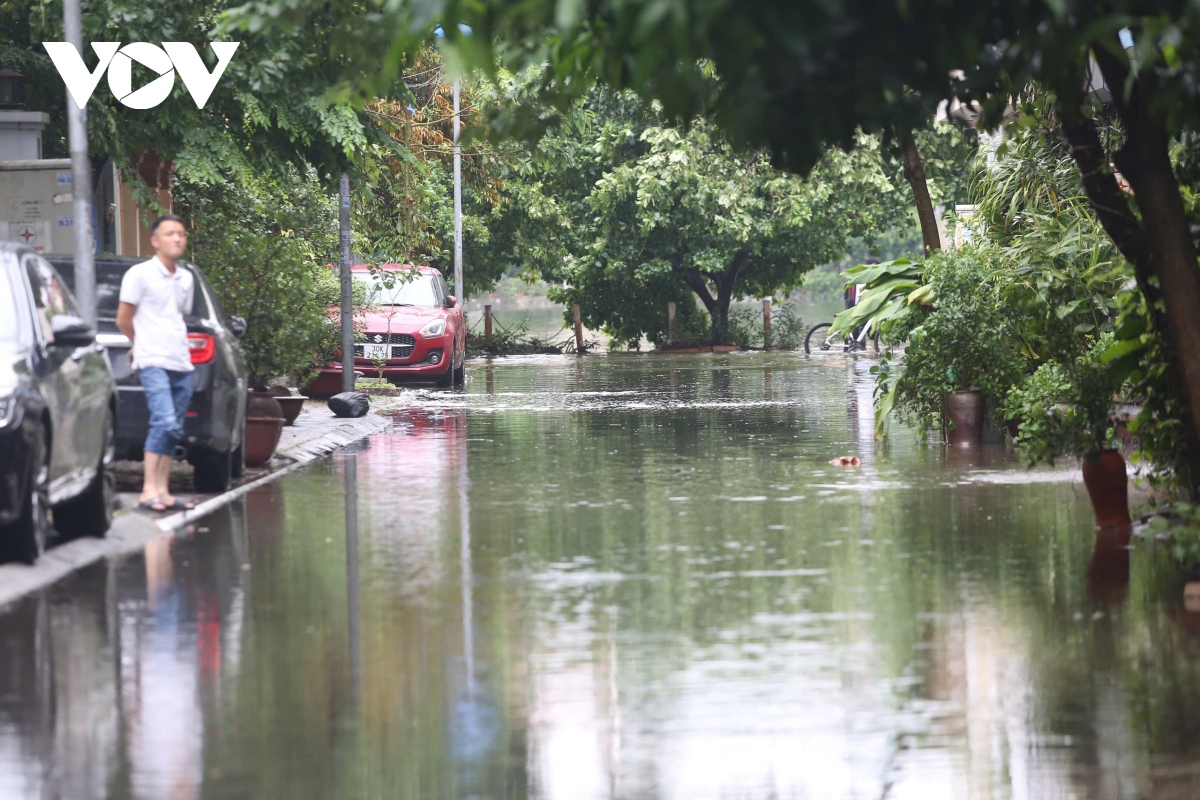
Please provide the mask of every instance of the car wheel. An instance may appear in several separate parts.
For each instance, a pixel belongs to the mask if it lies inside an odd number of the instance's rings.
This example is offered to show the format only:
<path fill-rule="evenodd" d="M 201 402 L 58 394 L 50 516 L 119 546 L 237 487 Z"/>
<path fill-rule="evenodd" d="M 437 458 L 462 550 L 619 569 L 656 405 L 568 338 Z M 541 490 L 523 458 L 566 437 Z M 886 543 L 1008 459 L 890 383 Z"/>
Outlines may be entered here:
<path fill-rule="evenodd" d="M 13 523 L 0 527 L 0 557 L 4 560 L 15 560 L 30 564 L 34 564 L 44 551 L 49 531 L 49 450 L 43 437 L 39 436 L 30 458 L 29 468 L 32 472 L 29 478 L 24 507 L 19 518 Z"/>
<path fill-rule="evenodd" d="M 453 369 L 453 384 L 460 387 L 465 384 L 465 362 L 458 367 Z"/>
<path fill-rule="evenodd" d="M 194 488 L 197 493 L 223 493 L 230 488 L 234 461 L 233 452 L 196 448 L 192 454 L 192 463 L 194 467 Z"/>
<path fill-rule="evenodd" d="M 451 362 L 451 364 L 444 373 L 438 376 L 436 380 L 436 386 L 439 388 L 447 388 L 451 387 L 454 381 L 455 371 Z"/>
<path fill-rule="evenodd" d="M 115 497 L 115 477 L 111 468 L 115 455 L 115 428 L 111 412 L 109 412 L 104 426 L 105 440 L 97 473 L 92 482 L 82 494 L 75 498 L 60 504 L 53 509 L 54 528 L 66 540 L 82 537 L 103 537 L 111 526 Z"/>

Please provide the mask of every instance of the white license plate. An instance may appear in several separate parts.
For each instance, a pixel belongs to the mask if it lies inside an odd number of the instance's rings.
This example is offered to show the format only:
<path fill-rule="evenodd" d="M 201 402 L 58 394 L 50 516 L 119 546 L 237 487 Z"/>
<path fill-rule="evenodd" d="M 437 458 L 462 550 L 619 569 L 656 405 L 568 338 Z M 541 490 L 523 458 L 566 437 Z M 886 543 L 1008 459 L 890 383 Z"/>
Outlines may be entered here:
<path fill-rule="evenodd" d="M 365 358 L 372 360 L 386 359 L 390 358 L 390 346 L 386 344 L 372 344 L 368 343 L 363 345 Z"/>

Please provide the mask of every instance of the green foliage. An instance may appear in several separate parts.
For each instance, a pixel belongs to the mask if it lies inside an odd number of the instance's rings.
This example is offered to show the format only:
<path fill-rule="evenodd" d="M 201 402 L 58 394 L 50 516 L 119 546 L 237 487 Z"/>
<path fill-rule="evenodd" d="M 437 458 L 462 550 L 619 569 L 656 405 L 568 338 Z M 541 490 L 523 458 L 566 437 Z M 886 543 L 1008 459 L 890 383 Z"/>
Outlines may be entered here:
<path fill-rule="evenodd" d="M 1155 329 L 1145 295 L 1131 286 L 1117 295 L 1120 311 L 1115 324 L 1112 344 L 1098 357 L 1112 372 L 1113 380 L 1123 384 L 1126 398 L 1141 405 L 1141 409 L 1128 426 L 1129 432 L 1136 437 L 1139 449 L 1131 455 L 1131 462 L 1145 464 L 1146 475 L 1153 486 L 1174 491 L 1194 484 L 1185 455 L 1182 403 L 1172 390 L 1168 364 L 1161 335 Z"/>
<path fill-rule="evenodd" d="M 1099 338 L 1093 346 L 1070 362 L 1062 363 L 1048 360 L 1022 382 L 1011 389 L 1006 397 L 1003 410 L 1006 418 L 1020 420 L 1016 443 L 1031 463 L 1051 462 L 1061 454 L 1093 455 L 1114 445 L 1112 410 L 1114 397 L 1120 388 L 1120 381 L 1099 356 L 1113 343 L 1110 334 Z"/>
<path fill-rule="evenodd" d="M 1200 566 L 1200 505 L 1187 502 L 1176 502 L 1152 518 L 1146 530 L 1147 535 L 1170 537 L 1169 549 L 1172 557 L 1183 566 L 1194 571 Z"/>
<path fill-rule="evenodd" d="M 1024 354 L 1036 365 L 1052 359 L 1067 364 L 1090 347 L 1095 338 L 1112 330 L 1118 307 L 1117 294 L 1132 276 L 1132 271 L 1103 230 L 1088 203 L 1067 147 L 1040 131 L 1018 132 L 1004 141 L 991 163 L 981 156 L 974 191 L 979 203 L 970 223 L 980 238 L 998 248 L 997 274 L 1015 331 L 1020 335 Z"/>
<path fill-rule="evenodd" d="M 945 395 L 958 390 L 977 389 L 990 396 L 1003 397 L 1023 372 L 1023 363 L 987 265 L 995 253 L 973 249 L 940 252 L 923 262 L 922 271 L 936 302 L 907 318 L 904 327 L 908 344 L 905 352 L 903 372 L 891 383 L 888 362 L 881 363 L 881 380 L 891 384 L 888 405 L 893 406 L 901 418 L 914 423 L 924 432 L 942 426 Z"/>
<path fill-rule="evenodd" d="M 247 332 L 242 342 L 254 387 L 262 387 L 273 377 L 286 376 L 301 384 L 317 365 L 316 353 L 327 345 L 330 334 L 327 310 L 331 296 L 340 297 L 340 288 L 327 266 L 337 255 L 337 198 L 324 193 L 312 170 L 303 173 L 293 170 L 280 180 L 261 180 L 250 188 L 228 182 L 213 185 L 177 184 L 176 199 L 191 225 L 190 242 L 194 261 L 204 268 L 228 314 L 242 316 L 247 320 Z"/>

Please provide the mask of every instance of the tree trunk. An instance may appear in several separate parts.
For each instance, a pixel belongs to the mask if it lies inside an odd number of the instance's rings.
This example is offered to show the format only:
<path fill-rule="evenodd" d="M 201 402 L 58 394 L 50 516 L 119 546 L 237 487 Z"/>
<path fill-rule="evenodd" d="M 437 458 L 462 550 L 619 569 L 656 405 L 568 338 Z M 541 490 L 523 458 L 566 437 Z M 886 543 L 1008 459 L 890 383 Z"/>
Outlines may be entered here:
<path fill-rule="evenodd" d="M 1182 402 L 1184 458 L 1192 474 L 1182 477 L 1194 491 L 1200 478 L 1200 442 L 1195 421 L 1200 420 L 1200 277 L 1197 255 L 1169 154 L 1170 142 L 1163 117 L 1156 107 L 1153 77 L 1139 77 L 1128 97 L 1118 89 L 1114 94 L 1127 139 L 1113 159 L 1133 189 L 1141 216 L 1134 215 L 1112 172 L 1093 122 L 1079 112 L 1079 98 L 1060 104 L 1065 130 L 1091 204 L 1113 242 L 1134 267 L 1138 284 L 1153 311 L 1154 323 L 1163 340 L 1173 392 Z M 1108 86 L 1124 87 L 1127 72 L 1110 53 L 1096 54 Z"/>
<path fill-rule="evenodd" d="M 712 336 L 714 345 L 730 345 L 729 320 L 729 309 L 731 304 L 733 281 L 732 275 L 725 281 L 726 274 L 717 279 L 718 291 L 716 307 L 713 313 L 713 331 Z"/>
<path fill-rule="evenodd" d="M 895 130 L 902 153 L 904 176 L 912 189 L 920 223 L 926 257 L 941 249 L 941 244 L 936 217 L 929 193 L 924 169 L 912 130 L 902 123 L 896 123 Z"/>
<path fill-rule="evenodd" d="M 720 273 L 702 273 L 694 268 L 675 268 L 677 272 L 699 297 L 710 315 L 712 344 L 730 345 L 729 325 L 728 321 L 730 308 L 736 282 L 740 276 L 750 271 L 746 266 L 749 258 L 744 251 L 737 251 L 729 269 Z M 710 280 L 716 285 L 717 293 L 715 298 L 707 285 Z"/>

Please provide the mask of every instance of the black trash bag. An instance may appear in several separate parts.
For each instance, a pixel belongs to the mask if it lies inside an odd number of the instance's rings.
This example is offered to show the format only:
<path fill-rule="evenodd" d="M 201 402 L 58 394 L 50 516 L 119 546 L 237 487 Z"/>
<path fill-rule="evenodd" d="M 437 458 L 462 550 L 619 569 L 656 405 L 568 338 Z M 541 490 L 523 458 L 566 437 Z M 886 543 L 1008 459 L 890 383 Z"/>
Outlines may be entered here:
<path fill-rule="evenodd" d="M 343 392 L 328 398 L 328 406 L 337 417 L 348 418 L 359 418 L 365 416 L 369 409 L 369 397 L 365 394 L 357 392 Z"/>

